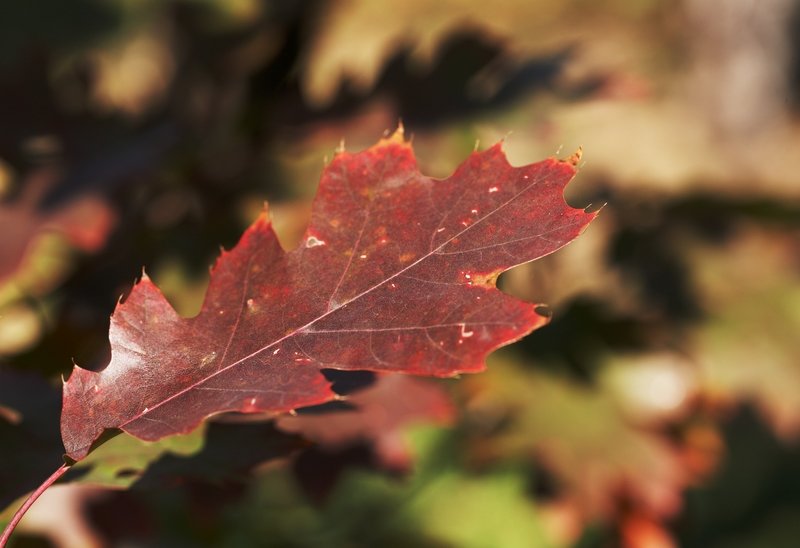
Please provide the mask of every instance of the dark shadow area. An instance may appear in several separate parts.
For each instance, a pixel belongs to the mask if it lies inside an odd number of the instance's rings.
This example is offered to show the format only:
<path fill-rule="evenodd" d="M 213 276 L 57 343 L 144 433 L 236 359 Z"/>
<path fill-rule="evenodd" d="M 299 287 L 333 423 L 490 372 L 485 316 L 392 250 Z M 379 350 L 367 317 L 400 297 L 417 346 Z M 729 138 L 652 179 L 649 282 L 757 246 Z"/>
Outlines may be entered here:
<path fill-rule="evenodd" d="M 591 383 L 597 369 L 609 351 L 624 352 L 641 351 L 651 347 L 661 336 L 659 332 L 665 328 L 664 323 L 648 321 L 635 317 L 618 315 L 609 311 L 606 303 L 587 298 L 581 298 L 573 301 L 564 309 L 555 314 L 551 322 L 543 328 L 535 331 L 514 346 L 531 358 L 531 363 L 540 363 L 549 370 L 558 370 L 563 368 L 564 372 L 586 383 Z"/>
<path fill-rule="evenodd" d="M 59 418 L 61 403 L 60 391 L 54 388 L 38 375 L 0 368 L 0 449 L 0 507 L 5 507 L 18 498 L 35 489 L 63 463 L 62 456 L 64 452 L 60 437 Z"/>
<path fill-rule="evenodd" d="M 226 481 L 245 481 L 247 474 L 252 468 L 272 459 L 287 456 L 308 445 L 301 438 L 278 431 L 271 422 L 255 422 L 229 423 L 211 422 L 206 433 L 203 449 L 194 455 L 187 456 L 165 455 L 149 466 L 145 472 L 131 487 L 135 490 L 160 489 L 170 485 L 178 485 L 191 481 L 202 481 L 214 484 Z"/>
<path fill-rule="evenodd" d="M 796 442 L 789 444 L 776 438 L 751 407 L 742 407 L 724 427 L 726 454 L 721 468 L 710 482 L 704 487 L 689 489 L 685 495 L 685 508 L 672 527 L 681 546 L 692 547 L 751 547 L 767 541 L 769 546 L 777 548 L 793 546 L 800 531 L 800 449 Z"/>

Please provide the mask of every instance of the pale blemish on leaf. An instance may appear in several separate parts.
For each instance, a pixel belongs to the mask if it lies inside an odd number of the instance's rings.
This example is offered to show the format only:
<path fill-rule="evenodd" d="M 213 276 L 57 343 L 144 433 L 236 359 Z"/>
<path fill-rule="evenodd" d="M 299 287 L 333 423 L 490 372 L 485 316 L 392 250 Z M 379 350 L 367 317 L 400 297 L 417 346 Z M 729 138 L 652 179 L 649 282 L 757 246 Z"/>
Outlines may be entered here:
<path fill-rule="evenodd" d="M 311 248 L 321 246 L 325 246 L 326 242 L 314 236 L 310 236 L 306 239 L 305 246 L 307 248 Z"/>

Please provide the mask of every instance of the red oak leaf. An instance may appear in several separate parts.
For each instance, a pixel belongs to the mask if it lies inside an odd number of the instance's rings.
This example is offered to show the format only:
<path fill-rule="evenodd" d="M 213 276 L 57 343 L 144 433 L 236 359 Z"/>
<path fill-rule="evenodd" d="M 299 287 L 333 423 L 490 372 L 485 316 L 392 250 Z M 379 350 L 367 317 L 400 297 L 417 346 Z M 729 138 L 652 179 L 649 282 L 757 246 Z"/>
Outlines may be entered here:
<path fill-rule="evenodd" d="M 195 318 L 180 318 L 146 275 L 113 314 L 110 330 L 112 361 L 99 373 L 77 367 L 64 385 L 62 435 L 69 458 L 82 459 L 105 429 L 120 429 L 147 441 L 191 430 L 209 415 L 221 412 L 283 412 L 332 400 L 337 397 L 320 371 L 324 368 L 396 372 L 443 377 L 483 370 L 485 355 L 546 323 L 533 306 L 497 291 L 494 282 L 501 271 L 551 253 L 575 238 L 595 215 L 566 205 L 562 190 L 575 173 L 574 162 L 551 159 L 519 168 L 510 166 L 499 144 L 469 157 L 450 178 L 436 180 L 420 174 L 411 148 L 399 132 L 364 152 L 338 154 L 323 173 L 306 235 L 298 247 L 286 253 L 280 246 L 265 211 L 231 251 L 224 252 L 215 265 L 203 307 Z"/>

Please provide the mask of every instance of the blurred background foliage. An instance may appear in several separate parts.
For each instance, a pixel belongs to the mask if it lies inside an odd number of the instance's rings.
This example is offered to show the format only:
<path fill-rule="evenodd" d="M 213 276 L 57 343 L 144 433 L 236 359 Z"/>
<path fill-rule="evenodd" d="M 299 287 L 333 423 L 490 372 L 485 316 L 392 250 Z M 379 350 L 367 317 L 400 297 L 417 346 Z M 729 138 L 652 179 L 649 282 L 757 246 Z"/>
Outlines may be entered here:
<path fill-rule="evenodd" d="M 76 363 L 97 369 L 108 361 L 108 315 L 144 266 L 182 315 L 196 314 L 218 246 L 231 247 L 267 199 L 283 244 L 292 247 L 302 233 L 320 172 L 341 139 L 350 151 L 367 147 L 403 120 L 425 174 L 445 177 L 476 147 L 502 140 L 514 165 L 585 149 L 580 174 L 566 192 L 572 205 L 606 204 L 594 226 L 564 250 L 501 276 L 501 288 L 521 298 L 549 304 L 553 323 L 491 358 L 487 373 L 447 382 L 330 375 L 350 403 L 273 423 L 224 419 L 186 437 L 149 445 L 121 436 L 113 439 L 38 502 L 15 535 L 14 546 L 391 546 L 540 547 L 795 546 L 800 530 L 800 153 L 800 4 L 795 0 L 616 0 L 601 3 L 584 0 L 408 0 L 391 4 L 368 0 L 76 0 L 0 3 L 0 510 L 5 521 L 17 501 L 60 463 L 58 379 Z"/>

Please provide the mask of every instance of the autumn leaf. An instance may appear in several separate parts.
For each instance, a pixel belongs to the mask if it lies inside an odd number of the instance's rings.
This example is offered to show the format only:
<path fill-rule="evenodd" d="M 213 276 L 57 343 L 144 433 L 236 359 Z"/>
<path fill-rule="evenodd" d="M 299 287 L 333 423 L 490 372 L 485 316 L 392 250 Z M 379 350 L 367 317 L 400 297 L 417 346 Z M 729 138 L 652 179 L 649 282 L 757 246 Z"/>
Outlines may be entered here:
<path fill-rule="evenodd" d="M 342 479 L 351 472 L 361 469 L 378 470 L 407 477 L 417 463 L 408 436 L 410 429 L 415 426 L 450 425 L 456 414 L 455 406 L 441 384 L 429 380 L 398 374 L 372 374 L 373 383 L 350 391 L 346 402 L 335 402 L 303 410 L 294 416 L 285 414 L 274 421 L 280 430 L 301 435 L 305 439 L 315 442 L 314 446 L 298 455 L 292 466 L 295 479 L 309 497 L 318 504 L 324 503 Z M 356 374 L 363 383 L 365 374 L 337 372 L 333 387 L 337 392 L 348 385 L 342 383 Z"/>
<path fill-rule="evenodd" d="M 688 479 L 678 453 L 666 437 L 658 434 L 657 430 L 639 425 L 625 414 L 625 408 L 607 388 L 593 389 L 548 373 L 525 368 L 507 357 L 487 373 L 463 383 L 470 395 L 468 407 L 475 420 L 485 424 L 505 424 L 502 429 L 476 440 L 475 447 L 488 461 L 499 455 L 515 455 L 535 457 L 557 477 L 565 496 L 573 502 L 580 515 L 587 520 L 610 515 L 617 509 L 620 500 L 633 501 L 636 506 L 658 516 L 673 514 L 680 506 L 680 494 Z"/>
<path fill-rule="evenodd" d="M 223 252 L 213 269 L 206 298 L 198 316 L 180 318 L 146 274 L 114 312 L 110 328 L 112 359 L 104 371 L 94 372 L 77 367 L 64 385 L 62 435 L 69 458 L 80 461 L 106 429 L 120 429 L 146 441 L 193 430 L 205 417 L 221 412 L 278 413 L 337 399 L 321 369 L 370 370 L 445 377 L 483 370 L 485 355 L 546 323 L 534 305 L 517 300 L 495 289 L 496 276 L 511 267 L 551 253 L 575 238 L 596 215 L 566 205 L 562 191 L 575 172 L 574 162 L 551 159 L 519 168 L 510 166 L 499 144 L 470 156 L 449 179 L 434 180 L 419 173 L 411 147 L 399 132 L 362 153 L 340 152 L 323 172 L 308 228 L 300 245 L 287 253 L 280 247 L 265 210 L 232 250 Z"/>
<path fill-rule="evenodd" d="M 707 320 L 693 332 L 690 351 L 700 371 L 701 387 L 708 404 L 724 409 L 745 402 L 753 404 L 781 437 L 793 441 L 800 432 L 800 395 L 796 388 L 800 380 L 798 332 L 800 325 L 800 278 L 797 267 L 798 241 L 796 234 L 758 226 L 751 223 L 738 223 L 734 237 L 720 247 L 703 242 L 693 242 L 685 250 L 693 265 L 693 280 L 707 312 Z"/>
<path fill-rule="evenodd" d="M 59 175 L 54 169 L 41 169 L 28 176 L 22 185 L 18 195 L 0 202 L 0 232 L 4 235 L 0 242 L 0 290 L 7 283 L 17 277 L 28 276 L 19 282 L 26 286 L 27 292 L 37 294 L 44 290 L 43 286 L 52 286 L 54 282 L 49 280 L 46 272 L 23 272 L 35 268 L 36 254 L 36 239 L 50 233 L 60 233 L 72 247 L 88 252 L 94 252 L 104 245 L 107 236 L 115 221 L 113 212 L 99 197 L 85 195 L 76 197 L 57 207 L 47 210 L 40 205 L 45 195 L 52 189 Z"/>
<path fill-rule="evenodd" d="M 499 83 L 497 67 L 502 64 L 506 68 L 532 56 L 536 57 L 580 43 L 613 47 L 620 42 L 628 46 L 623 30 L 632 22 L 653 21 L 654 4 L 640 5 L 634 11 L 622 5 L 604 6 L 572 0 L 563 1 L 543 0 L 522 3 L 517 0 L 496 0 L 487 11 L 485 2 L 478 0 L 443 0 L 435 3 L 425 0 L 410 0 L 394 5 L 391 11 L 371 0 L 334 0 L 326 5 L 324 16 L 319 18 L 317 31 L 311 37 L 301 74 L 301 86 L 307 101 L 317 106 L 329 105 L 343 89 L 365 94 L 375 87 L 385 66 L 392 64 L 398 51 L 407 51 L 412 73 L 429 69 L 453 36 L 471 34 L 503 45 L 504 55 L 501 63 L 497 63 L 473 82 L 473 91 L 488 91 L 494 86 L 474 86 L 494 79 L 493 85 Z M 606 65 L 610 64 L 595 54 L 577 51 L 583 63 L 590 62 L 596 72 L 599 61 Z M 624 91 L 626 79 L 616 85 Z M 601 65 L 600 71 L 609 70 Z M 641 40 L 635 44 L 642 47 Z"/>
<path fill-rule="evenodd" d="M 430 382 L 402 375 L 388 374 L 380 376 L 373 385 L 348 398 L 349 409 L 293 416 L 288 415 L 280 417 L 276 422 L 279 429 L 288 432 L 297 433 L 327 449 L 336 450 L 358 442 L 370 443 L 378 460 L 385 468 L 403 470 L 410 466 L 411 460 L 410 449 L 403 436 L 404 429 L 416 423 L 446 425 L 451 422 L 455 414 L 454 406 L 442 388 Z"/>
<path fill-rule="evenodd" d="M 487 11 L 484 3 L 473 0 L 449 0 L 434 3 L 423 0 L 413 0 L 396 5 L 393 10 L 385 10 L 380 4 L 366 0 L 352 0 L 331 2 L 310 47 L 302 83 L 307 100 L 316 105 L 330 104 L 343 81 L 362 94 L 371 89 L 388 57 L 402 45 L 410 47 L 415 68 L 429 65 L 446 37 L 452 32 L 467 29 L 503 38 L 512 55 L 532 52 L 541 53 L 554 15 L 569 8 L 568 3 L 560 2 L 546 7 L 540 2 L 522 4 L 515 0 L 499 0 Z"/>

